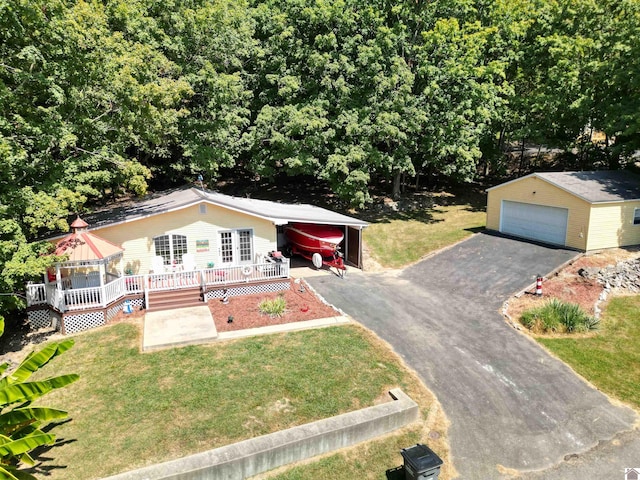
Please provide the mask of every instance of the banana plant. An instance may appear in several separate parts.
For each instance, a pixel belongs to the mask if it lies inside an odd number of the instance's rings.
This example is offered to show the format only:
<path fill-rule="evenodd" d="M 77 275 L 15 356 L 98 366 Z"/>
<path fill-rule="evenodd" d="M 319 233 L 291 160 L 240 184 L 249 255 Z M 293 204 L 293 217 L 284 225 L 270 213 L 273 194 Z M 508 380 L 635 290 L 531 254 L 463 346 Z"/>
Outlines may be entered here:
<path fill-rule="evenodd" d="M 51 344 L 38 351 L 31 352 L 12 373 L 7 373 L 9 363 L 0 364 L 0 407 L 0 480 L 35 480 L 34 476 L 18 468 L 23 464 L 34 466 L 35 462 L 29 453 L 42 445 L 52 445 L 55 441 L 55 435 L 43 432 L 42 427 L 49 422 L 67 417 L 67 412 L 59 409 L 32 406 L 32 402 L 55 389 L 64 387 L 78 380 L 79 376 L 75 374 L 57 376 L 37 381 L 26 381 L 38 370 L 73 346 L 75 342 L 71 339 Z M 0 337 L 4 332 L 4 320 L 0 315 Z"/>

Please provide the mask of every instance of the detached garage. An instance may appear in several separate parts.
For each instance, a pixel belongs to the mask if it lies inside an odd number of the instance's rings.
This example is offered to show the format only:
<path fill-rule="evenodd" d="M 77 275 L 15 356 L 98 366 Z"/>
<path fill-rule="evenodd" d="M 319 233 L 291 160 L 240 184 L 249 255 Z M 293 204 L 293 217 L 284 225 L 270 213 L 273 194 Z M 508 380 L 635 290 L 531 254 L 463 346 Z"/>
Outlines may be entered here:
<path fill-rule="evenodd" d="M 487 228 L 507 234 L 541 242 L 569 247 L 584 251 L 640 244 L 640 176 L 624 171 L 593 171 L 589 172 L 555 172 L 535 173 L 488 189 L 487 212 Z"/>

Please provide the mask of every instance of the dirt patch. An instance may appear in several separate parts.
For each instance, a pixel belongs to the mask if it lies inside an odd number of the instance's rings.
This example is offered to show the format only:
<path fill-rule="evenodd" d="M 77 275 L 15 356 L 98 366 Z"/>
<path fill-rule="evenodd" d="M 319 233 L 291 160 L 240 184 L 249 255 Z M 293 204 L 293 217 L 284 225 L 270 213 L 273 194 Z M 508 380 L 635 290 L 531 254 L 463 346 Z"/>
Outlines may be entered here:
<path fill-rule="evenodd" d="M 363 267 L 363 271 L 376 273 L 382 272 L 388 270 L 388 269 L 380 264 L 377 260 L 373 258 L 370 247 L 363 241 L 362 246 Z"/>
<path fill-rule="evenodd" d="M 524 311 L 540 306 L 553 298 L 580 305 L 589 315 L 594 315 L 596 303 L 604 287 L 594 279 L 581 277 L 578 272 L 582 269 L 597 268 L 603 268 L 610 265 L 614 265 L 618 262 L 640 257 L 640 252 L 636 249 L 611 249 L 605 251 L 584 255 L 560 271 L 543 281 L 543 293 L 541 297 L 535 295 L 534 288 L 519 296 L 511 298 L 508 303 L 508 308 L 506 312 L 514 322 L 519 322 L 520 317 Z"/>
<path fill-rule="evenodd" d="M 229 297 L 227 305 L 219 299 L 210 300 L 208 304 L 214 319 L 217 331 L 221 332 L 238 330 L 317 319 L 336 316 L 341 314 L 317 297 L 308 285 L 303 280 L 297 281 L 291 280 L 291 289 L 281 292 L 250 295 L 235 297 Z M 260 313 L 259 304 L 266 299 L 274 299 L 281 296 L 286 300 L 286 309 L 283 315 L 274 317 Z M 233 321 L 228 322 L 231 316 Z"/>

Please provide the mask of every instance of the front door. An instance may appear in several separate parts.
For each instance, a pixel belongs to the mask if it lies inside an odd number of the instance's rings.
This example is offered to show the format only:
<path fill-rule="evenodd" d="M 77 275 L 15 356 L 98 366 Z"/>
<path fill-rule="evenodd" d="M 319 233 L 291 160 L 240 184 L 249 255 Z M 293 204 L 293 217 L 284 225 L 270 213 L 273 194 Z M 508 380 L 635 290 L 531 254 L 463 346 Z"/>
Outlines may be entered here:
<path fill-rule="evenodd" d="M 219 262 L 223 265 L 232 265 L 251 264 L 253 258 L 252 229 L 237 229 L 233 230 L 223 231 L 219 232 Z"/>

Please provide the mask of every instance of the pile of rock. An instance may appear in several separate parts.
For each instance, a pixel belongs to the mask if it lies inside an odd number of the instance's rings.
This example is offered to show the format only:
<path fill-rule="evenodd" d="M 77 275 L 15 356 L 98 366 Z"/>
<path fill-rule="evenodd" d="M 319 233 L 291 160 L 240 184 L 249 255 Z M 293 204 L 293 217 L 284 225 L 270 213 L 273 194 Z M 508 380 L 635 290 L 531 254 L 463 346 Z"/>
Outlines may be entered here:
<path fill-rule="evenodd" d="M 601 302 L 605 300 L 612 289 L 622 289 L 635 293 L 640 292 L 640 259 L 633 259 L 602 268 L 592 267 L 581 269 L 577 272 L 582 277 L 595 280 L 604 286 L 604 288 L 595 304 L 594 309 L 596 318 L 599 318 L 601 311 L 599 307 Z"/>
<path fill-rule="evenodd" d="M 598 282 L 604 285 L 606 289 L 613 288 L 621 288 L 636 293 L 640 291 L 640 258 L 628 261 L 618 263 L 614 266 L 610 266 L 600 269 L 596 277 Z"/>

